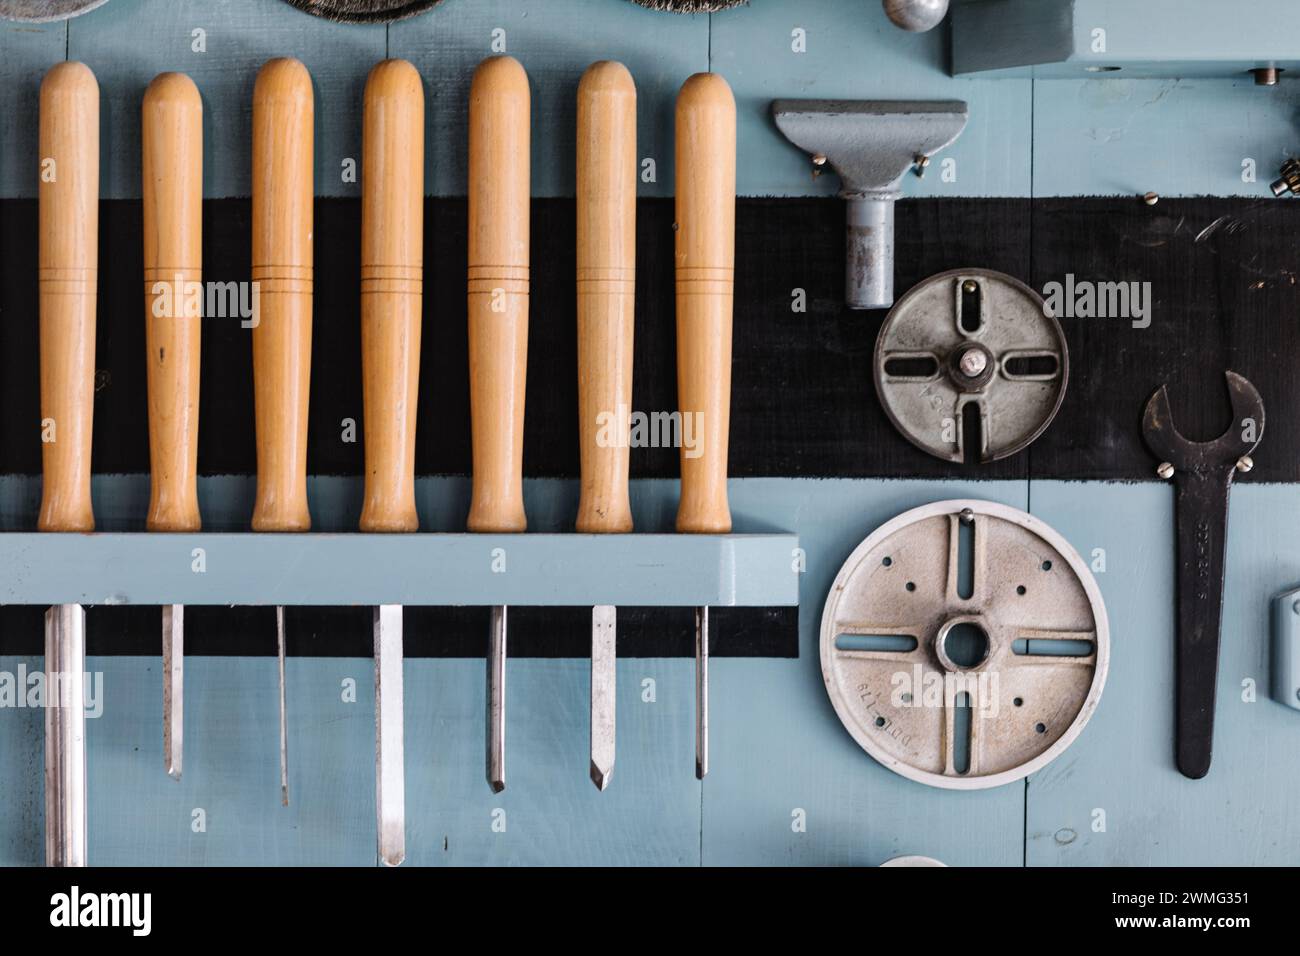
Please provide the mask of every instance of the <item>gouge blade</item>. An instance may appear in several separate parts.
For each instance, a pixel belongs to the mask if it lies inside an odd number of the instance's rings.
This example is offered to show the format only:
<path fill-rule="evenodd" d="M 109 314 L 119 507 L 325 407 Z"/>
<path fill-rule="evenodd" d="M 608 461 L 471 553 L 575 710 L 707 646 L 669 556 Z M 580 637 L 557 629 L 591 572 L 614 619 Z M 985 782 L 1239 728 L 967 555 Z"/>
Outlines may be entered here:
<path fill-rule="evenodd" d="M 590 778 L 599 790 L 604 791 L 611 780 L 615 762 L 616 718 L 616 607 L 603 605 L 592 608 L 591 661 Z"/>
<path fill-rule="evenodd" d="M 76 867 L 86 866 L 86 789 L 84 679 L 85 666 L 84 625 L 85 619 L 83 606 L 72 604 L 50 607 L 45 614 L 45 674 L 46 678 L 45 741 L 45 818 L 47 866 Z"/>
<path fill-rule="evenodd" d="M 401 605 L 382 605 L 374 609 L 375 697 L 376 731 L 376 792 L 378 859 L 383 865 L 396 866 L 403 862 L 405 853 L 403 662 L 403 614 Z"/>
<path fill-rule="evenodd" d="M 162 609 L 162 657 L 164 725 L 164 758 L 167 775 L 179 781 L 182 773 L 183 735 L 183 681 L 184 605 L 165 605 Z"/>
<path fill-rule="evenodd" d="M 505 693 L 505 669 L 507 650 L 507 608 L 503 606 L 492 607 L 489 641 L 489 650 L 487 666 L 487 778 L 493 793 L 499 793 L 505 789 L 505 722 L 506 716 Z"/>
<path fill-rule="evenodd" d="M 708 771 L 708 694 L 709 690 L 708 669 L 708 606 L 696 608 L 696 662 L 695 679 L 696 701 L 696 778 L 702 780 Z"/>
<path fill-rule="evenodd" d="M 289 803 L 289 792 L 287 746 L 287 718 L 286 695 L 286 648 L 284 614 L 284 606 L 277 606 L 276 611 L 278 657 L 280 761 L 282 800 L 282 805 L 287 807 Z"/>

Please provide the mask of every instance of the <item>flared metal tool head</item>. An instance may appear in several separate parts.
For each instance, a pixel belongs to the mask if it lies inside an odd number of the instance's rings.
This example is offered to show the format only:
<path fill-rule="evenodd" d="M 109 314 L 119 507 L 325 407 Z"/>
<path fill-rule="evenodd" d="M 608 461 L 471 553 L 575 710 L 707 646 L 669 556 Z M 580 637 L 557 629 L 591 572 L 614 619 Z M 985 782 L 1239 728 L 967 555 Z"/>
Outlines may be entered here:
<path fill-rule="evenodd" d="M 1254 450 L 1262 437 L 1265 421 L 1265 412 L 1262 399 L 1255 387 L 1245 378 L 1228 370 L 1225 374 L 1233 415 L 1233 423 L 1223 435 L 1210 442 L 1193 442 L 1182 436 L 1174 425 L 1166 386 L 1162 385 L 1149 399 L 1143 415 L 1143 432 L 1146 443 L 1153 454 L 1172 467 L 1175 472 L 1193 472 L 1233 466 Z"/>
<path fill-rule="evenodd" d="M 846 302 L 851 309 L 887 308 L 893 304 L 893 203 L 901 195 L 900 180 L 911 169 L 954 142 L 967 125 L 968 105 L 961 101 L 888 101 L 774 100 L 771 109 L 776 126 L 793 144 L 833 167 L 843 180 L 840 195 L 848 201 L 846 240 Z"/>

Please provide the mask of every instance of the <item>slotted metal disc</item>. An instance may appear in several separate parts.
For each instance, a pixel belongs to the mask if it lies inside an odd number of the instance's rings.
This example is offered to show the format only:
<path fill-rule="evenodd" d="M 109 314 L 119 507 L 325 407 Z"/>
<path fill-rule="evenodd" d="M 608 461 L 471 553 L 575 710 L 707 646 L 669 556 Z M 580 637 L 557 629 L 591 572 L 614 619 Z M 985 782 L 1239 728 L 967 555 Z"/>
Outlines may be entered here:
<path fill-rule="evenodd" d="M 948 461 L 993 461 L 1021 451 L 1048 427 L 1062 402 L 1068 379 L 1068 349 L 1060 326 L 1039 294 L 1009 275 L 982 269 L 963 269 L 938 274 L 913 287 L 889 312 L 878 336 L 874 360 L 874 379 L 879 400 L 892 423 L 914 446 Z M 978 417 L 979 446 L 966 455 L 965 416 Z"/>
<path fill-rule="evenodd" d="M 1098 705 L 1110 657 L 1108 623 L 1099 588 L 1078 553 L 1055 531 L 1026 512 L 980 500 L 949 500 L 910 510 L 877 529 L 853 552 L 836 577 L 823 612 L 820 643 L 823 677 L 835 710 L 852 737 L 879 762 L 903 776 L 929 785 L 955 789 L 981 789 L 1018 780 L 1056 758 L 1078 735 Z"/>

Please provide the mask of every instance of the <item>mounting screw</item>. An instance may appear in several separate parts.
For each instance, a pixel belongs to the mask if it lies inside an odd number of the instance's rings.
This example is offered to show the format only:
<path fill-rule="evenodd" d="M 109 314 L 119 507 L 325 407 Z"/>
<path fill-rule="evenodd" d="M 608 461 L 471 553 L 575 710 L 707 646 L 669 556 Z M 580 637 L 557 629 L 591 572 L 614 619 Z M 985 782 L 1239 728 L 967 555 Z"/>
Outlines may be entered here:
<path fill-rule="evenodd" d="M 1144 203 L 1149 206 L 1154 206 L 1159 202 L 1160 198 L 1159 194 L 1152 192 L 1147 192 L 1141 197 Z"/>
<path fill-rule="evenodd" d="M 1279 74 L 1283 71 L 1276 67 L 1263 67 L 1253 69 L 1249 71 L 1254 77 L 1255 85 L 1260 86 L 1275 86 L 1278 84 Z"/>
<path fill-rule="evenodd" d="M 1174 474 L 1174 466 L 1168 462 L 1161 462 L 1156 470 L 1159 477 L 1163 479 L 1170 479 Z"/>
<path fill-rule="evenodd" d="M 1239 472 L 1246 473 L 1250 471 L 1253 467 L 1253 459 L 1247 455 L 1238 459 L 1235 467 Z"/>
<path fill-rule="evenodd" d="M 966 508 L 960 512 L 959 517 L 960 522 L 968 525 L 974 522 L 973 521 L 974 515 L 972 509 Z"/>
<path fill-rule="evenodd" d="M 814 166 L 820 167 L 825 165 L 828 160 L 825 154 L 816 154 L 812 156 L 812 162 Z"/>
<path fill-rule="evenodd" d="M 918 154 L 913 158 L 915 175 L 920 179 L 924 176 L 926 168 L 930 165 L 931 159 L 928 155 Z"/>
<path fill-rule="evenodd" d="M 971 294 L 976 292 L 978 288 L 976 281 L 972 279 L 966 279 L 963 283 L 962 288 L 964 293 Z"/>
<path fill-rule="evenodd" d="M 959 360 L 959 367 L 962 373 L 968 377 L 975 378 L 982 374 L 987 367 L 987 357 L 983 351 L 976 349 L 971 349 L 962 354 Z"/>

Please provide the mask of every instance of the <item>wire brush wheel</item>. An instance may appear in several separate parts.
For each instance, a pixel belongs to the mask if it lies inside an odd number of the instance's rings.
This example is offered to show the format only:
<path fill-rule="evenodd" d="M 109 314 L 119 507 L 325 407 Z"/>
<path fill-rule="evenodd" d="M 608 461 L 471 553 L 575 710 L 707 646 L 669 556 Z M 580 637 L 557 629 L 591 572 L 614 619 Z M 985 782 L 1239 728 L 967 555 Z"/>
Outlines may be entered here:
<path fill-rule="evenodd" d="M 366 23 L 384 23 L 415 16 L 436 5 L 441 0 L 285 0 L 296 8 L 320 17 L 341 22 Z"/>
<path fill-rule="evenodd" d="M 746 5 L 750 0 L 632 0 L 636 3 L 651 10 L 687 14 L 717 12 Z"/>

